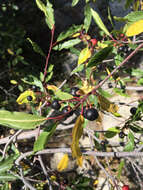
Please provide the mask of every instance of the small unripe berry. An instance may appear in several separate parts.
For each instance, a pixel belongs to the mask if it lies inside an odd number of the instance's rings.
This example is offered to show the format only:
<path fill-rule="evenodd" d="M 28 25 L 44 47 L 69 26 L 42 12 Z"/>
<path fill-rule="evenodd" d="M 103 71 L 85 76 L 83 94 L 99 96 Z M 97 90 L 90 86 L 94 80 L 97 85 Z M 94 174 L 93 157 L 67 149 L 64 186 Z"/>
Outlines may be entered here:
<path fill-rule="evenodd" d="M 59 110 L 61 106 L 58 100 L 56 99 L 52 101 L 54 102 L 51 103 L 51 108 L 56 109 L 54 110 Z"/>
<path fill-rule="evenodd" d="M 137 109 L 136 107 L 132 107 L 130 110 L 130 112 L 133 116 L 134 114 L 135 116 Z"/>
<path fill-rule="evenodd" d="M 27 96 L 27 100 L 30 101 L 32 101 L 33 97 L 32 99 L 32 96 L 28 95 L 30 96 Z"/>

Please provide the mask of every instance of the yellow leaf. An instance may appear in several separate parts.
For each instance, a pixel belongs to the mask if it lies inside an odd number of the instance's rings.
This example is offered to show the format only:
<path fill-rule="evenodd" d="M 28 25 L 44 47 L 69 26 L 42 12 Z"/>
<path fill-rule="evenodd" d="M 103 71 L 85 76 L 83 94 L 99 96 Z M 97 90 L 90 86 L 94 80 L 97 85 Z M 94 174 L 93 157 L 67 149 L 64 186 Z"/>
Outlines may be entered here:
<path fill-rule="evenodd" d="M 82 167 L 83 161 L 83 156 L 79 156 L 77 159 L 77 165 L 81 167 Z"/>
<path fill-rule="evenodd" d="M 50 90 L 55 91 L 59 89 L 54 85 L 47 85 L 47 89 Z"/>
<path fill-rule="evenodd" d="M 128 27 L 126 32 L 126 36 L 130 37 L 136 35 L 137 35 L 143 32 L 143 18 L 142 20 L 138 20 L 140 21 L 135 22 Z"/>
<path fill-rule="evenodd" d="M 101 95 L 97 94 L 99 95 L 97 97 L 100 105 L 103 110 L 113 113 L 116 113 L 118 110 L 119 109 L 118 106 L 111 102 L 107 99 Z"/>
<path fill-rule="evenodd" d="M 80 115 L 77 119 L 75 123 L 75 125 L 72 131 L 72 142 L 71 147 L 72 153 L 72 157 L 77 159 L 77 162 L 79 166 L 82 166 L 82 154 L 80 150 L 79 144 L 79 140 L 81 137 L 83 133 L 83 127 L 84 119 L 82 115 Z"/>
<path fill-rule="evenodd" d="M 10 80 L 10 83 L 15 85 L 16 83 L 17 85 L 17 81 L 13 80 Z"/>
<path fill-rule="evenodd" d="M 64 155 L 58 164 L 57 169 L 59 170 L 57 171 L 62 171 L 68 167 L 69 157 L 68 159 L 68 154 L 64 154 Z"/>
<path fill-rule="evenodd" d="M 71 36 L 74 38 L 80 36 L 80 33 L 79 32 L 74 34 Z"/>
<path fill-rule="evenodd" d="M 7 51 L 10 55 L 14 55 L 14 52 L 12 50 L 8 48 Z"/>
<path fill-rule="evenodd" d="M 108 44 L 103 43 L 99 41 L 98 40 L 97 44 L 99 48 L 103 48 L 108 47 Z"/>
<path fill-rule="evenodd" d="M 86 79 L 83 83 L 83 87 L 79 89 L 83 92 L 85 93 L 83 94 L 86 94 L 93 90 L 94 88 L 94 86 L 90 85 Z"/>
<path fill-rule="evenodd" d="M 31 96 L 32 98 L 32 102 L 36 100 L 36 98 L 34 92 L 30 90 L 28 90 L 26 91 L 21 94 L 20 95 L 17 99 L 16 101 L 18 104 L 29 103 L 28 99 L 27 101 L 27 96 Z"/>
<path fill-rule="evenodd" d="M 83 63 L 89 58 L 91 57 L 91 52 L 89 48 L 87 47 L 83 49 L 80 53 L 78 61 L 78 65 L 82 64 Z"/>
<path fill-rule="evenodd" d="M 107 67 L 106 66 L 106 70 L 108 74 L 109 76 L 110 74 L 111 73 Z M 113 76 L 109 77 L 112 78 L 112 77 Z"/>
<path fill-rule="evenodd" d="M 97 180 L 95 180 L 93 183 L 94 187 L 95 186 L 100 182 Z"/>

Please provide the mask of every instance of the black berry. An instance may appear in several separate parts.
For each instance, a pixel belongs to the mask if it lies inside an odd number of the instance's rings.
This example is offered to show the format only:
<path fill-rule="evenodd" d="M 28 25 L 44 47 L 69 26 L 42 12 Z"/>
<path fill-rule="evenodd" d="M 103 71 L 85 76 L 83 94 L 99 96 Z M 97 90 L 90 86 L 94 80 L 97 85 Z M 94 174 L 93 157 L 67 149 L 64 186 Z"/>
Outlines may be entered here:
<path fill-rule="evenodd" d="M 27 96 L 27 100 L 30 101 L 32 101 L 33 97 L 32 99 L 32 96 L 28 95 L 30 96 Z"/>
<path fill-rule="evenodd" d="M 71 116 L 73 114 L 73 111 L 72 108 L 70 106 L 66 106 L 62 108 L 62 114 L 66 114 L 66 117 L 68 117 Z M 69 112 L 68 114 L 65 113 Z M 70 111 L 70 112 L 69 111 Z"/>
<path fill-rule="evenodd" d="M 111 82 L 108 83 L 108 88 L 113 88 L 113 86 Z"/>
<path fill-rule="evenodd" d="M 124 138 L 125 135 L 124 132 L 120 132 L 119 135 L 120 138 Z"/>
<path fill-rule="evenodd" d="M 135 116 L 137 109 L 136 107 L 132 107 L 130 110 L 130 112 L 133 116 L 134 114 Z"/>
<path fill-rule="evenodd" d="M 125 146 L 125 143 L 124 142 L 120 142 L 120 146 Z"/>
<path fill-rule="evenodd" d="M 78 94 L 79 88 L 77 87 L 72 87 L 70 92 L 71 94 L 72 95 L 76 97 L 77 97 L 81 96 Z"/>
<path fill-rule="evenodd" d="M 56 109 L 54 110 L 59 110 L 61 106 L 58 100 L 56 99 L 54 100 L 53 100 L 51 104 L 51 108 Z"/>
<path fill-rule="evenodd" d="M 91 121 L 93 121 L 97 119 L 99 115 L 97 110 L 94 108 L 88 108 L 90 109 L 85 109 L 83 112 L 83 116 L 87 119 Z"/>
<path fill-rule="evenodd" d="M 32 85 L 32 89 L 34 92 L 39 91 L 40 91 L 40 88 L 35 85 Z"/>
<path fill-rule="evenodd" d="M 107 145 L 109 142 L 105 139 L 106 140 L 102 140 L 100 144 L 103 146 Z"/>

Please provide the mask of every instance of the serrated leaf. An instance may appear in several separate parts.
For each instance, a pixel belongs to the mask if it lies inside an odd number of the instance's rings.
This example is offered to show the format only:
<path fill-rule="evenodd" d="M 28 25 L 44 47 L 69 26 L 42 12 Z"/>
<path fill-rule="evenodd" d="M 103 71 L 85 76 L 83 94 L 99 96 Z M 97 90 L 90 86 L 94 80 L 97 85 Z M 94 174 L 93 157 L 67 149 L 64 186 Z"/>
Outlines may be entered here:
<path fill-rule="evenodd" d="M 53 29 L 55 23 L 54 16 L 54 11 L 52 7 L 52 4 L 47 0 L 46 0 L 47 2 L 46 6 L 41 0 L 36 0 L 36 3 L 39 9 L 44 13 L 46 18 L 46 22 L 49 28 L 52 29 Z"/>
<path fill-rule="evenodd" d="M 83 49 L 80 53 L 78 60 L 78 65 L 79 65 L 86 62 L 91 56 L 91 50 L 87 47 Z"/>
<path fill-rule="evenodd" d="M 72 6 L 73 8 L 76 4 L 77 6 L 77 2 L 78 4 L 79 0 L 72 0 Z"/>
<path fill-rule="evenodd" d="M 46 58 L 46 56 L 40 47 L 41 46 L 37 46 L 39 45 L 35 42 L 34 42 L 29 38 L 27 38 L 27 39 L 31 44 L 33 48 L 34 51 L 42 56 Z"/>
<path fill-rule="evenodd" d="M 75 45 L 79 44 L 81 41 L 80 39 L 71 39 L 73 40 L 69 40 L 60 44 L 59 44 L 52 48 L 55 50 L 58 50 L 59 51 L 63 49 L 68 49 L 74 46 Z"/>
<path fill-rule="evenodd" d="M 69 157 L 68 159 L 68 154 L 64 154 L 64 155 L 58 164 L 57 169 L 59 172 L 63 171 L 64 170 L 68 167 Z"/>
<path fill-rule="evenodd" d="M 99 94 L 97 96 L 101 109 L 105 110 L 105 111 L 113 113 L 113 114 L 117 112 L 119 108 L 117 107 L 119 106 L 111 102 L 103 96 Z"/>
<path fill-rule="evenodd" d="M 111 53 L 113 48 L 111 47 L 105 47 L 105 48 L 94 54 L 90 59 L 88 63 L 87 67 L 92 67 L 96 65 L 97 63 L 101 62 Z"/>
<path fill-rule="evenodd" d="M 38 139 L 35 141 L 34 146 L 34 150 L 33 148 L 34 152 L 36 152 L 42 150 L 43 150 L 48 142 L 48 141 L 54 133 L 56 129 L 57 125 L 57 123 L 54 123 L 45 128 L 43 132 L 39 135 Z"/>
<path fill-rule="evenodd" d="M 34 115 L 21 112 L 12 112 L 4 110 L 0 110 L 0 124 L 4 126 L 10 127 L 11 128 L 27 130 L 36 128 L 39 125 L 43 123 L 46 119 L 46 118 L 38 116 L 39 115 Z"/>
<path fill-rule="evenodd" d="M 94 20 L 101 30 L 105 32 L 105 35 L 106 33 L 109 37 L 110 35 L 110 33 L 109 32 L 102 21 L 98 13 L 91 8 L 91 12 Z"/>
<path fill-rule="evenodd" d="M 127 27 L 126 36 L 128 36 L 129 37 L 137 35 L 143 32 L 143 19 L 141 20 L 140 20 L 136 22 L 132 23 L 134 24 L 129 25 L 128 29 Z"/>
<path fill-rule="evenodd" d="M 125 164 L 125 162 L 126 161 L 122 160 L 119 165 L 118 170 L 118 174 L 117 175 L 118 179 L 119 179 L 122 173 L 122 170 Z"/>
<path fill-rule="evenodd" d="M 123 90 L 118 88 L 114 88 L 114 90 L 113 88 L 114 92 L 122 96 L 126 97 L 130 97 L 128 94 L 124 93 L 124 91 Z"/>
<path fill-rule="evenodd" d="M 57 98 L 62 99 L 60 100 L 65 100 L 72 99 L 74 97 L 70 94 L 65 92 L 60 91 L 62 90 L 58 90 L 54 92 Z"/>
<path fill-rule="evenodd" d="M 27 96 L 31 96 L 32 97 L 32 101 L 33 103 L 36 99 L 35 93 L 33 91 L 29 90 L 28 90 L 24 92 L 20 94 L 20 95 L 17 99 L 16 101 L 18 104 L 29 103 L 28 99 L 27 101 Z"/>
<path fill-rule="evenodd" d="M 63 40 L 69 37 L 70 37 L 77 32 L 81 30 L 83 26 L 81 25 L 75 25 L 71 26 L 66 32 L 63 32 L 58 36 L 57 41 L 58 42 Z"/>
<path fill-rule="evenodd" d="M 105 137 L 110 138 L 112 138 L 117 135 L 120 131 L 120 129 L 116 127 L 111 127 L 113 128 L 110 128 L 106 131 L 105 136 Z"/>
<path fill-rule="evenodd" d="M 84 29 L 86 30 L 86 34 L 87 33 L 90 26 L 92 17 L 90 5 L 88 4 L 87 3 L 84 9 L 84 16 L 85 14 L 84 23 Z"/>
<path fill-rule="evenodd" d="M 72 133 L 72 143 L 71 145 L 72 157 L 77 159 L 77 161 L 80 167 L 82 164 L 82 154 L 80 150 L 79 144 L 79 140 L 81 137 L 83 133 L 83 129 L 84 119 L 82 115 L 80 115 L 77 119 L 73 128 Z"/>

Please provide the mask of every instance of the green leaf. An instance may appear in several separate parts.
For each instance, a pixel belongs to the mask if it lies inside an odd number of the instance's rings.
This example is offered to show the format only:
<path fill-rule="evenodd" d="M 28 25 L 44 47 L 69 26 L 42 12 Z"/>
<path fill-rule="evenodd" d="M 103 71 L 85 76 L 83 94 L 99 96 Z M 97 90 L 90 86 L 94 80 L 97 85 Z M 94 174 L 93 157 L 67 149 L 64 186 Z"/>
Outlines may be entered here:
<path fill-rule="evenodd" d="M 48 66 L 47 74 L 45 82 L 47 82 L 51 79 L 53 75 L 53 71 L 54 65 L 50 64 L 49 68 Z"/>
<path fill-rule="evenodd" d="M 57 98 L 62 99 L 60 100 L 65 100 L 72 99 L 74 97 L 70 94 L 65 92 L 60 91 L 62 90 L 58 90 L 54 92 Z"/>
<path fill-rule="evenodd" d="M 43 131 L 35 142 L 34 145 L 34 150 L 33 148 L 34 152 L 36 152 L 44 149 L 48 141 L 54 133 L 56 129 L 57 125 L 57 123 L 54 123 L 44 129 L 44 131 Z"/>
<path fill-rule="evenodd" d="M 58 42 L 63 40 L 69 37 L 70 37 L 77 32 L 81 31 L 83 26 L 84 25 L 75 25 L 71 26 L 66 32 L 63 32 L 58 36 L 57 41 Z"/>
<path fill-rule="evenodd" d="M 102 88 L 98 88 L 98 90 L 102 96 L 106 97 L 107 98 L 111 98 L 113 96 L 111 94 L 106 91 L 105 92 Z"/>
<path fill-rule="evenodd" d="M 119 168 L 118 166 L 118 171 L 117 178 L 119 179 L 122 173 L 122 170 L 125 164 L 125 161 L 123 159 L 120 163 Z"/>
<path fill-rule="evenodd" d="M 114 90 L 114 92 L 122 96 L 126 97 L 130 97 L 128 94 L 124 93 L 122 89 L 116 88 L 112 89 Z"/>
<path fill-rule="evenodd" d="M 43 123 L 46 119 L 46 118 L 35 115 L 25 113 L 21 112 L 12 112 L 4 110 L 0 110 L 0 124 L 4 126 L 11 127 L 9 128 L 21 129 L 25 130 L 32 129 L 36 128 L 37 126 Z"/>
<path fill-rule="evenodd" d="M 69 40 L 63 43 L 57 45 L 52 49 L 57 50 L 59 51 L 63 49 L 68 49 L 74 46 L 75 45 L 79 44 L 81 41 L 80 39 L 71 39 L 73 40 Z"/>
<path fill-rule="evenodd" d="M 92 17 L 90 5 L 88 4 L 87 3 L 84 9 L 84 13 L 85 17 L 84 22 L 84 28 L 86 31 L 87 33 L 90 26 Z"/>
<path fill-rule="evenodd" d="M 27 39 L 31 44 L 33 48 L 34 51 L 42 56 L 46 58 L 46 56 L 40 47 L 41 46 L 37 46 L 39 45 L 35 42 L 34 42 L 29 38 L 27 38 Z"/>
<path fill-rule="evenodd" d="M 80 72 L 84 69 L 85 65 L 83 64 L 82 64 L 78 66 L 71 72 L 71 76 L 72 75 L 75 73 Z"/>
<path fill-rule="evenodd" d="M 143 19 L 143 11 L 133 11 L 135 12 L 131 12 L 126 16 L 123 18 L 129 21 L 127 22 L 131 22 L 130 23 L 138 21 Z"/>
<path fill-rule="evenodd" d="M 133 151 L 134 149 L 134 137 L 133 133 L 129 132 L 128 135 L 128 142 L 125 147 L 124 150 L 125 151 Z"/>
<path fill-rule="evenodd" d="M 52 29 L 53 29 L 54 23 L 55 25 L 54 16 L 54 11 L 52 7 L 52 4 L 47 0 L 45 1 L 47 1 L 47 5 L 46 5 L 40 0 L 36 0 L 36 3 L 39 9 L 44 13 L 46 18 L 46 22 L 49 28 Z"/>
<path fill-rule="evenodd" d="M 13 167 L 13 163 L 18 156 L 19 155 L 13 155 L 11 156 L 10 156 L 4 160 L 3 159 L 0 163 L 0 175 L 5 172 L 6 172 L 12 168 Z"/>
<path fill-rule="evenodd" d="M 55 23 L 54 16 L 54 11 L 52 7 L 52 4 L 48 1 L 50 0 L 45 0 L 47 1 L 46 10 L 46 15 L 45 13 L 46 18 L 46 22 L 50 29 L 53 29 Z"/>
<path fill-rule="evenodd" d="M 110 53 L 111 53 L 113 48 L 111 47 L 105 47 L 105 48 L 94 54 L 89 61 L 87 67 L 92 67 L 96 65 L 96 63 L 102 62 L 109 54 Z"/>
<path fill-rule="evenodd" d="M 111 138 L 117 135 L 120 131 L 121 130 L 117 127 L 114 127 L 110 128 L 106 131 L 105 136 L 107 138 Z"/>
<path fill-rule="evenodd" d="M 91 12 L 94 19 L 94 20 L 101 30 L 105 32 L 105 35 L 106 33 L 109 37 L 110 35 L 110 33 L 109 32 L 103 23 L 98 13 L 91 8 Z"/>
<path fill-rule="evenodd" d="M 139 69 L 132 69 L 132 76 L 135 76 L 141 78 L 139 77 L 143 77 L 143 70 Z"/>
<path fill-rule="evenodd" d="M 74 7 L 79 1 L 80 0 L 72 0 L 72 6 Z"/>
<path fill-rule="evenodd" d="M 0 175 L 0 181 L 13 181 L 19 178 L 11 174 L 3 173 L 1 174 Z"/>
<path fill-rule="evenodd" d="M 125 59 L 120 55 L 120 54 L 118 54 L 114 57 L 115 63 L 117 66 Z"/>

